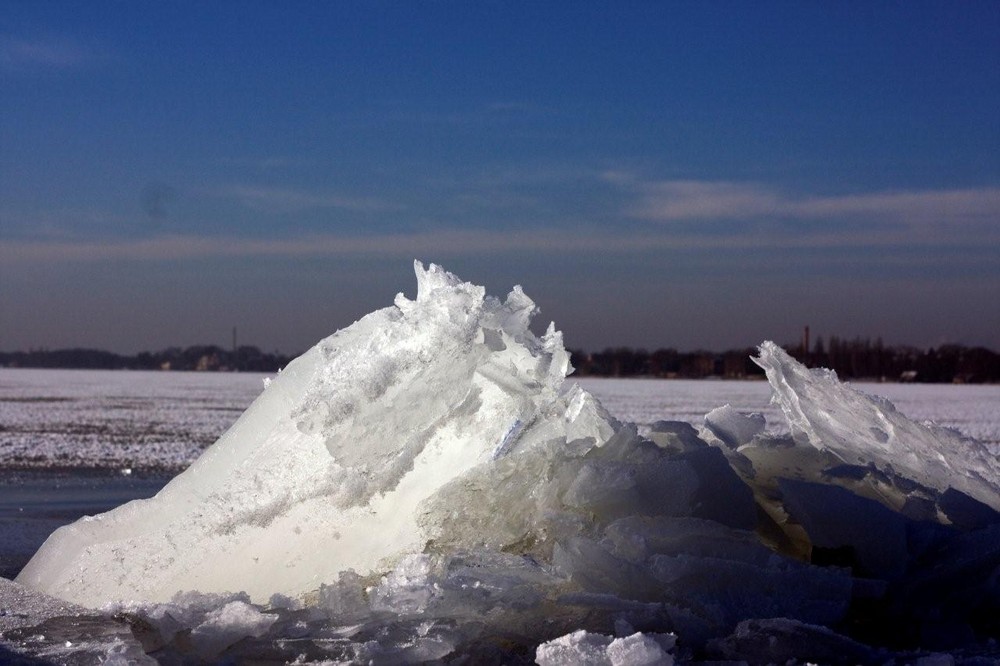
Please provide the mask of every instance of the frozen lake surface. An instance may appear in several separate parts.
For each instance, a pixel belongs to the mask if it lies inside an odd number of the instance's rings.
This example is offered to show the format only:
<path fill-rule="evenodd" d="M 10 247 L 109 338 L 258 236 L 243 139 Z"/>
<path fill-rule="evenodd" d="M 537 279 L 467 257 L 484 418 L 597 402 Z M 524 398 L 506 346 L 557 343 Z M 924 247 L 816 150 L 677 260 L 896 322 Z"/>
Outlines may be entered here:
<path fill-rule="evenodd" d="M 81 517 L 106 511 L 128 500 L 149 497 L 222 435 L 263 389 L 264 374 L 18 369 L 0 369 L 0 532 L 5 538 L 0 550 L 0 576 L 13 577 L 52 531 Z M 765 381 L 735 381 L 580 378 L 575 381 L 599 398 L 612 415 L 645 428 L 659 420 L 680 420 L 700 425 L 707 412 L 726 403 L 741 411 L 764 413 L 771 431 L 787 430 L 779 410 L 770 404 L 770 387 Z M 887 384 L 855 384 L 865 392 L 890 398 L 905 415 L 951 427 L 1000 449 L 1000 386 Z"/>
<path fill-rule="evenodd" d="M 178 470 L 185 467 L 228 428 L 262 390 L 265 375 L 209 373 L 68 370 L 0 369 L 0 467 L 96 467 L 111 468 L 152 467 Z"/>
<path fill-rule="evenodd" d="M 11 369 L 0 369 L 0 467 L 35 468 L 45 467 L 182 470 L 222 434 L 263 390 L 263 374 Z M 765 381 L 718 381 L 584 378 L 575 381 L 599 398 L 607 409 L 619 419 L 647 426 L 658 420 L 679 420 L 700 424 L 706 412 L 727 403 L 740 411 L 764 413 L 770 429 L 780 431 L 786 427 L 778 409 L 769 404 L 770 388 Z M 903 414 L 917 421 L 933 421 L 1000 448 L 1000 386 L 856 383 L 856 389 L 889 398 Z"/>
<path fill-rule="evenodd" d="M 623 379 L 601 378 L 580 378 L 578 383 L 599 398 L 604 406 L 619 419 L 636 423 L 641 426 L 660 420 L 680 420 L 699 425 L 710 410 L 727 403 L 739 411 L 764 413 L 770 430 L 780 431 L 786 427 L 779 409 L 770 404 L 771 387 L 764 381 Z M 900 412 L 917 421 L 932 421 L 936 424 L 956 429 L 966 435 L 994 445 L 1000 444 L 1000 385 L 895 384 L 858 382 L 850 385 L 868 394 L 885 397 L 892 401 Z"/>

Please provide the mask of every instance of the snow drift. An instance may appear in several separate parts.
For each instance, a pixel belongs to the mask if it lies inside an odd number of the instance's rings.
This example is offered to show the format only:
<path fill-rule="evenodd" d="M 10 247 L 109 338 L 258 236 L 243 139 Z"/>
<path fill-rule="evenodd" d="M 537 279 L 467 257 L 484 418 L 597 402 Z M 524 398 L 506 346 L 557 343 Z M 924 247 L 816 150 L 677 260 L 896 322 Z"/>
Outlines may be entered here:
<path fill-rule="evenodd" d="M 645 435 L 613 418 L 579 386 L 563 387 L 570 360 L 553 325 L 540 339 L 528 329 L 536 305 L 516 286 L 503 302 L 437 267 L 415 264 L 419 291 L 329 337 L 287 367 L 216 444 L 156 496 L 62 528 L 52 535 L 16 580 L 23 585 L 124 619 L 146 653 L 171 659 L 233 659 L 265 652 L 275 659 L 410 663 L 458 656 L 500 663 L 535 658 L 541 663 L 658 663 L 702 658 L 861 663 L 920 646 L 987 654 L 1000 629 L 1000 473 L 979 444 L 940 429 L 911 422 L 884 402 L 844 387 L 830 372 L 806 370 L 771 342 L 762 344 L 758 359 L 791 426 L 792 437 L 768 434 L 763 418 L 723 407 L 708 414 L 703 427 L 660 421 Z"/>

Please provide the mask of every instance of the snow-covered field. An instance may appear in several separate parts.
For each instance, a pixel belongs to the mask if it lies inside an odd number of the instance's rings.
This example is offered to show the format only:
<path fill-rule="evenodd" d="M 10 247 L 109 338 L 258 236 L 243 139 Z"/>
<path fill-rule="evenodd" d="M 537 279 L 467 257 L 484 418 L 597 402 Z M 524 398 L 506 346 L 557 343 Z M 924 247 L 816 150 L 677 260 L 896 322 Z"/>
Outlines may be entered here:
<path fill-rule="evenodd" d="M 160 467 L 176 469 L 186 466 L 227 429 L 263 389 L 263 374 L 17 369 L 0 369 L 0 466 L 133 467 Z"/>
<path fill-rule="evenodd" d="M 262 391 L 265 375 L 246 373 L 211 373 L 14 369 L 0 368 L 0 467 L 78 467 L 183 469 L 205 448 L 215 441 Z M 770 429 L 780 433 L 786 427 L 778 409 L 770 404 L 770 388 L 767 382 L 581 378 L 576 382 L 599 398 L 607 409 L 619 419 L 647 426 L 658 420 L 681 420 L 701 425 L 704 415 L 714 408 L 728 403 L 739 411 L 764 413 Z M 859 383 L 854 386 L 864 392 L 889 398 L 903 414 L 917 421 L 932 421 L 1000 448 L 1000 386 L 871 384 Z"/>
<path fill-rule="evenodd" d="M 785 426 L 779 409 L 770 404 L 771 389 L 766 381 L 618 379 L 581 378 L 578 383 L 599 398 L 604 406 L 621 420 L 647 425 L 659 420 L 682 420 L 700 425 L 704 415 L 714 408 L 727 403 L 741 412 L 759 412 L 764 414 L 770 429 L 780 432 Z M 938 425 L 954 428 L 966 435 L 994 445 L 1000 444 L 1000 385 L 899 384 L 858 382 L 850 385 L 863 392 L 888 398 L 901 413 L 916 421 L 932 421 Z"/>

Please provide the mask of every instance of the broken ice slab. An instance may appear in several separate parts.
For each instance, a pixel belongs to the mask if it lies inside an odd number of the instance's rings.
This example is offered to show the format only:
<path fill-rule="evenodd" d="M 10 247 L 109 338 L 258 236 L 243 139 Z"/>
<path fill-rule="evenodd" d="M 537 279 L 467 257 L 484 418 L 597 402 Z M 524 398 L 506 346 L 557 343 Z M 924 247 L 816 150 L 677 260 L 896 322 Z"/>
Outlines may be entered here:
<path fill-rule="evenodd" d="M 155 660 L 148 657 L 126 623 L 104 614 L 98 613 L 36 591 L 4 578 L 0 578 L 0 662 L 17 664 L 62 663 L 109 663 L 156 664 Z"/>
<path fill-rule="evenodd" d="M 801 622 L 785 618 L 747 620 L 740 623 L 731 635 L 710 644 L 709 652 L 718 658 L 754 664 L 812 663 L 851 666 L 858 664 L 871 663 L 876 654 L 872 649 L 847 637 L 838 634 L 826 627 Z"/>
<path fill-rule="evenodd" d="M 614 637 L 580 630 L 544 643 L 536 648 L 535 661 L 540 666 L 672 666 L 674 660 L 670 653 L 676 640 L 672 634 L 647 634 L 637 633 L 624 637 Z"/>
<path fill-rule="evenodd" d="M 707 447 L 707 443 L 699 437 L 698 431 L 688 422 L 662 420 L 653 423 L 650 428 L 649 439 L 661 447 L 679 453 Z"/>
<path fill-rule="evenodd" d="M 965 437 L 951 429 L 917 423 L 900 414 L 888 400 L 864 394 L 839 381 L 832 370 L 809 370 L 797 362 L 773 342 L 763 342 L 759 348 L 759 356 L 753 360 L 765 370 L 773 392 L 772 401 L 780 407 L 797 442 L 835 453 L 845 463 L 865 466 L 872 465 L 886 475 L 900 477 L 941 492 L 953 487 L 1000 511 L 1000 493 L 996 487 L 1000 475 L 1000 460 L 981 442 Z"/>
<path fill-rule="evenodd" d="M 766 424 L 763 414 L 757 413 L 744 414 L 737 411 L 728 404 L 712 410 L 704 418 L 705 426 L 727 446 L 734 449 L 749 443 L 758 435 L 764 432 Z"/>
<path fill-rule="evenodd" d="M 1000 513 L 988 505 L 953 488 L 949 488 L 938 498 L 938 506 L 951 524 L 965 530 L 973 530 L 1000 523 Z"/>
<path fill-rule="evenodd" d="M 858 576 L 893 579 L 899 577 L 905 570 L 908 560 L 906 518 L 877 502 L 853 494 L 841 487 L 781 478 L 779 482 L 783 503 L 792 519 L 803 526 L 812 544 L 812 561 L 850 567 Z"/>

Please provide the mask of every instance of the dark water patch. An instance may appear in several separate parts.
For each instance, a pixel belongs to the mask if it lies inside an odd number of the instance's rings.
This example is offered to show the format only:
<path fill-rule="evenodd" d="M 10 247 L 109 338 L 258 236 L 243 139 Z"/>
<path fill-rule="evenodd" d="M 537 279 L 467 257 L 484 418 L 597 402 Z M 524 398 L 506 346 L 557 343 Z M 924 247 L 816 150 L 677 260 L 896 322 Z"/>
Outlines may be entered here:
<path fill-rule="evenodd" d="M 124 474 L 119 470 L 63 468 L 49 469 L 16 469 L 0 470 L 0 576 L 13 579 L 35 552 L 55 529 L 87 515 L 102 513 L 131 500 L 148 498 L 156 494 L 174 475 L 175 471 L 155 470 L 139 470 Z"/>

